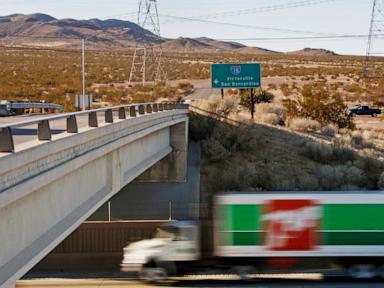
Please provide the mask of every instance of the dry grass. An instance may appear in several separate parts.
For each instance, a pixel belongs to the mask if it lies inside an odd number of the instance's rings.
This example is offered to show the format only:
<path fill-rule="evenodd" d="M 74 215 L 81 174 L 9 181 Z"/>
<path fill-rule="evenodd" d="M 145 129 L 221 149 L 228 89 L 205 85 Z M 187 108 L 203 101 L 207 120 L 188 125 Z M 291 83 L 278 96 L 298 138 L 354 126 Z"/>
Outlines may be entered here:
<path fill-rule="evenodd" d="M 312 132 L 320 130 L 321 126 L 320 123 L 315 120 L 310 119 L 306 118 L 294 118 L 289 121 L 289 128 L 295 131 L 304 132 Z"/>
<path fill-rule="evenodd" d="M 256 111 L 255 115 L 256 121 L 263 123 L 274 125 L 284 125 L 286 121 L 286 114 L 285 110 L 283 106 L 279 104 L 265 103 L 261 103 L 256 105 Z"/>
<path fill-rule="evenodd" d="M 325 136 L 331 137 L 335 137 L 338 132 L 338 127 L 336 125 L 332 124 L 328 124 L 328 125 L 321 128 L 320 133 Z"/>

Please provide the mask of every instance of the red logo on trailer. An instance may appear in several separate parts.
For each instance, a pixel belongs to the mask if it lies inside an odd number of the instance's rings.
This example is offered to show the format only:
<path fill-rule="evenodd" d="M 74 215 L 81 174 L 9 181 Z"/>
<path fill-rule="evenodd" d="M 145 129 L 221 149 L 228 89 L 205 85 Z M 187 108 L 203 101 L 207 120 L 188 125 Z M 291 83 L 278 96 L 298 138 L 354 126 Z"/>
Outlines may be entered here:
<path fill-rule="evenodd" d="M 264 244 L 269 250 L 276 251 L 306 251 L 315 249 L 317 243 L 316 239 L 316 235 L 319 225 L 320 214 L 318 205 L 312 200 L 271 200 L 266 203 L 264 214 L 262 218 L 264 229 L 266 232 L 264 239 Z"/>

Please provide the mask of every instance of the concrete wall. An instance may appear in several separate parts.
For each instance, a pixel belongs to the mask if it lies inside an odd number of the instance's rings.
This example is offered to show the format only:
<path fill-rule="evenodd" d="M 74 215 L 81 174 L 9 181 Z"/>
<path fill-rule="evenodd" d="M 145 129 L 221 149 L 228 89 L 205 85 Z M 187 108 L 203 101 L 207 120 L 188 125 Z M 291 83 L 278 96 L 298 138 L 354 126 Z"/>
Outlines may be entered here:
<path fill-rule="evenodd" d="M 137 181 L 150 182 L 185 182 L 187 173 L 187 164 L 186 166 L 188 151 L 188 146 L 184 144 L 188 142 L 188 121 L 177 124 L 171 127 L 170 136 L 170 143 L 173 149 L 172 153 L 169 154 L 163 159 L 154 165 L 146 171 L 136 179 Z"/>
<path fill-rule="evenodd" d="M 31 268 L 66 237 L 99 207 L 123 187 L 174 150 L 171 144 L 177 130 L 172 130 L 174 125 L 182 125 L 186 127 L 188 110 L 172 110 L 119 121 L 115 123 L 102 125 L 98 128 L 85 128 L 76 135 L 64 133 L 53 140 L 42 144 L 31 143 L 17 153 L 0 156 L 0 232 L 1 249 L 0 254 L 0 287 L 7 287 L 11 285 Z M 178 174 L 180 179 L 186 175 Z"/>
<path fill-rule="evenodd" d="M 188 159 L 187 182 L 146 182 L 138 181 L 143 174 L 123 188 L 114 196 L 110 200 L 110 215 L 112 220 L 166 220 L 170 217 L 175 220 L 194 220 L 198 219 L 200 197 L 200 145 L 195 142 L 190 142 L 188 149 Z M 88 220 L 93 221 L 108 221 L 108 205 L 106 203 L 95 212 Z M 158 166 L 163 160 L 153 166 Z M 168 159 L 168 155 L 163 159 Z"/>

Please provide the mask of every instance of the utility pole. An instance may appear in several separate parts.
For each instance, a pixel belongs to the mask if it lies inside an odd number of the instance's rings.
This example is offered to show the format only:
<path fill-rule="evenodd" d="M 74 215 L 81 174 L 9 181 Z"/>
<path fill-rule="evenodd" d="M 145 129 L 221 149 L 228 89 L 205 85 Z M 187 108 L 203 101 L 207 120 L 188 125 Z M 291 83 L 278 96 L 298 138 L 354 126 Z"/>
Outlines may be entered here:
<path fill-rule="evenodd" d="M 82 109 L 83 111 L 86 110 L 85 105 L 85 71 L 85 41 L 86 40 L 82 39 Z"/>
<path fill-rule="evenodd" d="M 133 57 L 128 83 L 129 86 L 134 82 L 141 82 L 143 86 L 147 80 L 155 82 L 161 81 L 166 79 L 166 77 L 162 63 L 162 55 L 163 53 L 161 45 L 162 40 L 160 33 L 160 26 L 157 3 L 157 0 L 139 0 L 138 5 L 139 5 L 137 23 L 141 27 L 150 31 L 154 34 L 154 38 L 149 36 L 136 46 Z M 148 73 L 150 77 L 146 77 Z"/>

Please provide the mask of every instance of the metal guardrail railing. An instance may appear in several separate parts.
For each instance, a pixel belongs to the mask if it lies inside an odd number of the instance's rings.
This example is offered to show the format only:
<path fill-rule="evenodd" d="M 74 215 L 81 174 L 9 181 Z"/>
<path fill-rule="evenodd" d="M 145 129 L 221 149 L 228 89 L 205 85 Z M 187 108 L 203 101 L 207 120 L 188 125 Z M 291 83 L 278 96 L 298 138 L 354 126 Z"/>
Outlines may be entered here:
<path fill-rule="evenodd" d="M 55 120 L 66 119 L 66 133 L 79 133 L 77 120 L 77 116 L 88 115 L 88 127 L 92 127 L 95 128 L 99 126 L 97 114 L 100 113 L 104 113 L 105 123 L 114 123 L 114 111 L 118 111 L 117 116 L 119 120 L 137 117 L 137 116 L 177 109 L 188 109 L 189 105 L 173 102 L 169 102 L 165 103 L 148 103 L 123 105 L 98 109 L 69 113 L 65 113 L 57 115 L 12 123 L 0 125 L 0 152 L 14 153 L 15 148 L 12 129 L 37 124 L 37 139 L 40 141 L 48 141 L 52 139 L 52 132 L 50 126 L 50 122 Z"/>

